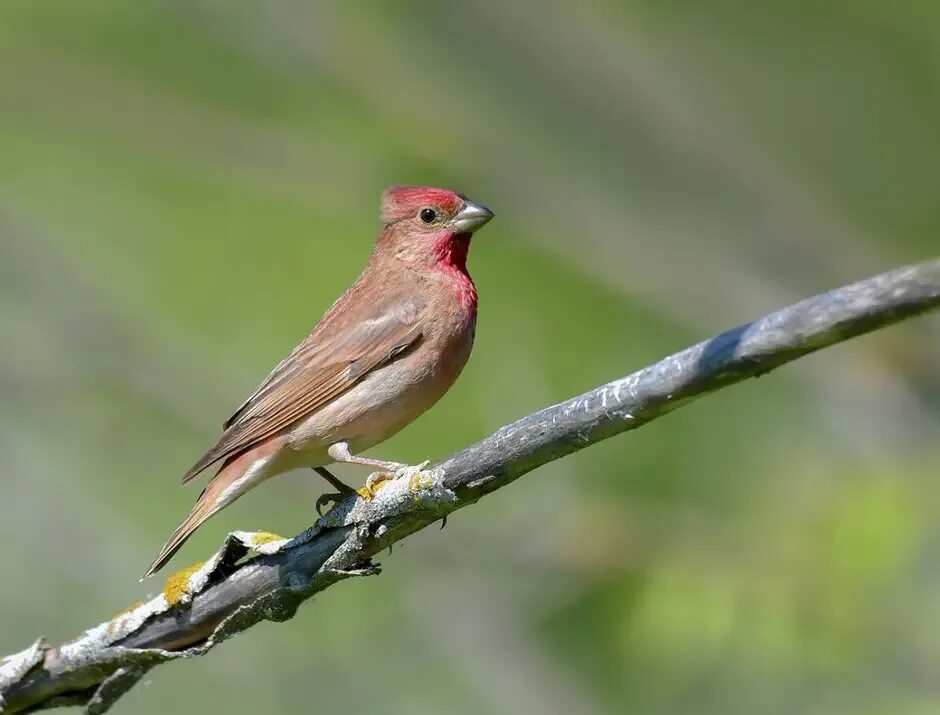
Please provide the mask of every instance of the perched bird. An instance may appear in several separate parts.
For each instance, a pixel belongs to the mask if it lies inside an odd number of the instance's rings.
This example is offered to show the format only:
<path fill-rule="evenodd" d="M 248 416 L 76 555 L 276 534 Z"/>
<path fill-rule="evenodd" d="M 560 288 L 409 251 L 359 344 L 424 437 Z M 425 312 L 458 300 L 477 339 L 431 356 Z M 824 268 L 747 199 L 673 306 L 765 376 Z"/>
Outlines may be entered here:
<path fill-rule="evenodd" d="M 183 477 L 184 484 L 217 462 L 222 464 L 182 523 L 172 534 L 147 572 L 148 576 L 161 569 L 189 537 L 207 519 L 271 476 L 302 466 L 312 467 L 345 496 L 353 491 L 324 468 L 328 463 L 343 462 L 365 465 L 385 473 L 396 472 L 408 465 L 357 455 L 393 435 L 437 402 L 455 381 L 470 356 L 477 314 L 477 292 L 465 265 L 472 234 L 492 218 L 492 211 L 446 189 L 400 185 L 385 191 L 381 211 L 383 225 L 365 269 L 353 285 L 335 302 L 315 327 L 223 425 L 223 436 Z"/>

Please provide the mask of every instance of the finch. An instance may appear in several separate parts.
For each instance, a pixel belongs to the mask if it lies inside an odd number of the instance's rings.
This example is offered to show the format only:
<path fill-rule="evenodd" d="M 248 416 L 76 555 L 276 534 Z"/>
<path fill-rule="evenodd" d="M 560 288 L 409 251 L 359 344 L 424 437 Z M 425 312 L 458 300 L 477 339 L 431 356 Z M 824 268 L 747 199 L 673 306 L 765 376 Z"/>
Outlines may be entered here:
<path fill-rule="evenodd" d="M 397 186 L 384 192 L 381 207 L 382 227 L 366 267 L 352 286 L 338 299 L 306 337 L 224 424 L 221 439 L 182 477 L 185 484 L 216 463 L 221 465 L 184 521 L 174 531 L 147 572 L 147 577 L 162 568 L 201 524 L 254 487 L 277 474 L 302 466 L 312 467 L 345 496 L 354 492 L 325 469 L 325 465 L 341 462 L 364 465 L 385 472 L 396 472 L 408 465 L 358 455 L 396 433 L 436 403 L 454 383 L 470 356 L 477 315 L 477 292 L 466 265 L 471 235 L 494 217 L 491 211 L 456 192 L 431 187 Z"/>

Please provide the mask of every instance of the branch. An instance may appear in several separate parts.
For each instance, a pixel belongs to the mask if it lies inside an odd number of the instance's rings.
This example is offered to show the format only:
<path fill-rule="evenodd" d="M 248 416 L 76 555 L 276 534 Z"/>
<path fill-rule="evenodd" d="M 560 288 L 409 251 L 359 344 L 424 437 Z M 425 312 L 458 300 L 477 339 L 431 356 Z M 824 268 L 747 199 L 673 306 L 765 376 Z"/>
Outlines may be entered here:
<path fill-rule="evenodd" d="M 155 664 L 202 654 L 225 639 L 264 620 L 283 621 L 292 617 L 299 604 L 340 580 L 380 572 L 370 559 L 383 549 L 544 464 L 619 433 L 639 427 L 703 395 L 766 372 L 809 353 L 940 307 L 940 258 L 879 275 L 809 299 L 695 345 L 649 367 L 521 419 L 426 470 L 413 469 L 384 484 L 374 499 L 348 498 L 308 530 L 288 541 L 270 534 L 235 532 L 209 561 L 171 576 L 160 596 L 135 606 L 57 648 L 39 640 L 31 647 L 0 661 L 0 713 L 18 713 L 65 705 L 84 705 L 88 713 L 103 713 Z M 262 555 L 238 562 L 251 549 Z"/>

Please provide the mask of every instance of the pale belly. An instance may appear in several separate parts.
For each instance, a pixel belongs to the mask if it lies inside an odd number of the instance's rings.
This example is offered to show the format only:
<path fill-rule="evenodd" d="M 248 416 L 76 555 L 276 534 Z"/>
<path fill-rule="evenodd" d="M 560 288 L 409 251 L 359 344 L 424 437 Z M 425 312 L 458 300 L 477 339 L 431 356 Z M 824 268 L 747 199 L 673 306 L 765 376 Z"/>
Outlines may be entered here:
<path fill-rule="evenodd" d="M 448 360 L 429 360 L 419 350 L 371 373 L 348 392 L 295 425 L 289 432 L 279 461 L 285 466 L 323 466 L 333 461 L 327 454 L 328 446 L 338 442 L 346 442 L 353 454 L 364 451 L 390 437 L 414 420 L 439 400 L 455 381 L 469 356 L 470 344 L 451 351 Z"/>

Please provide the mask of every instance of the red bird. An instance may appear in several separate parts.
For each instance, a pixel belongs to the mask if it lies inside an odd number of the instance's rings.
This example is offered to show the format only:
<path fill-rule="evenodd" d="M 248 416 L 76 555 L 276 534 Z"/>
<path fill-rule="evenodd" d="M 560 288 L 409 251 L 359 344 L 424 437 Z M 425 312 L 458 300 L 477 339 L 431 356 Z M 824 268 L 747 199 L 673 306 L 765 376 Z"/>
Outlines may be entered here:
<path fill-rule="evenodd" d="M 336 301 L 310 333 L 274 370 L 258 389 L 226 420 L 221 438 L 183 477 L 184 484 L 218 461 L 222 465 L 198 499 L 189 515 L 170 537 L 147 572 L 148 576 L 162 568 L 195 530 L 211 516 L 269 477 L 302 466 L 312 467 L 345 495 L 353 492 L 323 467 L 336 461 L 359 464 L 394 473 L 407 465 L 357 455 L 400 431 L 439 400 L 455 381 L 470 356 L 477 314 L 477 292 L 465 265 L 472 233 L 492 219 L 493 212 L 450 190 L 402 185 L 385 191 L 382 203 L 382 228 L 366 267 L 355 283 Z"/>

